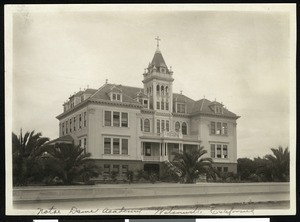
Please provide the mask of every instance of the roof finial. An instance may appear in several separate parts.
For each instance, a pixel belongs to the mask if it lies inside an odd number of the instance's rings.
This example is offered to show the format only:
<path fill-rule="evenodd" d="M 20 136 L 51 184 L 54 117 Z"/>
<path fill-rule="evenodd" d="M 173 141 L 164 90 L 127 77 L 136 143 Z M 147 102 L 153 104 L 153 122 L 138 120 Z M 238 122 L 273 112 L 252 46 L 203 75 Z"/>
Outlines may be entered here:
<path fill-rule="evenodd" d="M 182 94 L 182 90 L 181 89 L 180 94 Z"/>
<path fill-rule="evenodd" d="M 157 48 L 159 48 L 159 42 L 161 39 L 160 40 L 158 35 L 155 39 L 156 39 L 157 43 Z"/>
<path fill-rule="evenodd" d="M 89 85 L 87 85 L 87 90 L 89 87 Z"/>
<path fill-rule="evenodd" d="M 108 82 L 108 79 L 105 79 L 105 84 L 109 83 Z"/>

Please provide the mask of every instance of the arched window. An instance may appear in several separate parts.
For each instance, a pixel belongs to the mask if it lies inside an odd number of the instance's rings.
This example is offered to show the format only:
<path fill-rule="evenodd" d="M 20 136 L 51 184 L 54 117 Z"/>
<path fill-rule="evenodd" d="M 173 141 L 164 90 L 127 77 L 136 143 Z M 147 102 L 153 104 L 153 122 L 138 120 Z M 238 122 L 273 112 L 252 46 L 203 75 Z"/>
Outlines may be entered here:
<path fill-rule="evenodd" d="M 177 122 L 175 124 L 175 131 L 178 132 L 180 131 L 180 124 L 181 123 Z"/>
<path fill-rule="evenodd" d="M 160 88 L 159 84 L 158 86 L 157 84 L 156 89 L 157 94 L 159 94 Z"/>
<path fill-rule="evenodd" d="M 161 86 L 161 95 L 164 95 L 164 86 Z"/>
<path fill-rule="evenodd" d="M 165 89 L 166 94 L 168 94 L 168 86 L 166 86 Z"/>
<path fill-rule="evenodd" d="M 182 124 L 182 133 L 183 135 L 187 135 L 187 125 L 184 121 Z"/>
<path fill-rule="evenodd" d="M 150 123 L 149 119 L 145 119 L 144 122 L 144 132 L 150 132 Z"/>

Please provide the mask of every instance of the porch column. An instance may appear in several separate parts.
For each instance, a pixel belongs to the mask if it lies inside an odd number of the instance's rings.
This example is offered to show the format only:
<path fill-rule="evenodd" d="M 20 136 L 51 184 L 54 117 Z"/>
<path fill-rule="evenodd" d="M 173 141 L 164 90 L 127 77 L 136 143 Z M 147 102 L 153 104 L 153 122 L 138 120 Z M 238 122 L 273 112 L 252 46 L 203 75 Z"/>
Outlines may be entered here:
<path fill-rule="evenodd" d="M 179 151 L 183 152 L 183 143 L 179 143 Z"/>
<path fill-rule="evenodd" d="M 169 143 L 166 143 L 165 146 L 165 155 L 168 156 L 168 148 L 167 144 Z"/>

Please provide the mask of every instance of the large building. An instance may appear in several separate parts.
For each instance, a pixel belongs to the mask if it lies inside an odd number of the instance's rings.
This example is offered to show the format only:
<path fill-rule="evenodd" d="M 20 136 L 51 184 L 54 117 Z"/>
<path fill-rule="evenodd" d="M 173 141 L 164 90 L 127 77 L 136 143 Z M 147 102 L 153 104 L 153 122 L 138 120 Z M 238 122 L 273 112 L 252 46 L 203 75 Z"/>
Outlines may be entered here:
<path fill-rule="evenodd" d="M 100 164 L 106 175 L 115 170 L 121 175 L 125 175 L 128 170 L 140 170 L 161 172 L 162 163 L 173 158 L 173 152 L 184 151 L 202 146 L 208 151 L 207 155 L 213 159 L 213 165 L 219 170 L 225 172 L 237 172 L 237 145 L 236 120 L 240 117 L 225 108 L 223 104 L 216 101 L 210 101 L 204 98 L 196 101 L 182 94 L 173 92 L 173 71 L 166 64 L 158 45 L 151 63 L 143 74 L 142 88 L 106 83 L 98 89 L 88 89 L 74 93 L 63 105 L 63 113 L 58 116 L 60 141 L 71 142 L 80 145 L 92 154 L 92 158 Z"/>

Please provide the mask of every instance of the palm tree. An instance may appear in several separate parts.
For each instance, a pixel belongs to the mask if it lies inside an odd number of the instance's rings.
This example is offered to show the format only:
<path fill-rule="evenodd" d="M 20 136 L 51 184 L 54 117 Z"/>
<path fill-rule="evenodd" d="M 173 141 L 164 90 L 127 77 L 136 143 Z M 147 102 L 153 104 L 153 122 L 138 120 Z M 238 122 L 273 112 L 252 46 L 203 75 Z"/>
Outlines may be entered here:
<path fill-rule="evenodd" d="M 212 159 L 210 158 L 203 158 L 202 156 L 208 152 L 202 147 L 198 148 L 200 149 L 192 149 L 191 151 L 185 152 L 181 152 L 183 151 L 172 153 L 174 154 L 174 158 L 172 162 L 171 163 L 171 169 L 178 174 L 180 178 L 183 183 L 195 183 L 201 174 L 205 174 L 212 171 Z"/>
<path fill-rule="evenodd" d="M 287 147 L 283 150 L 284 149 L 280 146 L 279 145 L 278 149 L 271 148 L 271 150 L 273 153 L 273 155 L 266 155 L 265 157 L 268 162 L 271 169 L 271 173 L 273 181 L 289 181 L 289 172 L 290 158 L 290 154 Z"/>
<path fill-rule="evenodd" d="M 45 159 L 45 163 L 46 171 L 50 179 L 57 178 L 62 181 L 63 184 L 68 185 L 72 184 L 76 181 L 88 182 L 91 177 L 97 177 L 100 173 L 100 168 L 95 164 L 93 160 L 90 159 L 91 155 L 90 153 L 86 153 L 84 149 L 79 146 L 74 146 L 76 145 L 70 144 L 60 143 L 53 146 L 48 151 L 47 156 Z"/>
<path fill-rule="evenodd" d="M 28 184 L 28 182 L 33 181 L 41 180 L 41 170 L 40 170 L 42 166 L 41 161 L 41 155 L 47 148 L 45 145 L 45 143 L 50 140 L 44 136 L 43 138 L 41 133 L 35 133 L 34 131 L 26 132 L 24 136 L 22 135 L 22 131 L 21 129 L 19 137 L 14 133 L 12 133 L 12 142 L 13 164 L 13 182 L 14 186 L 23 186 Z"/>

